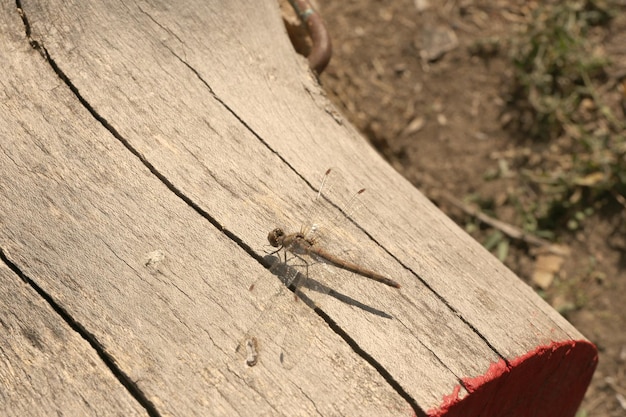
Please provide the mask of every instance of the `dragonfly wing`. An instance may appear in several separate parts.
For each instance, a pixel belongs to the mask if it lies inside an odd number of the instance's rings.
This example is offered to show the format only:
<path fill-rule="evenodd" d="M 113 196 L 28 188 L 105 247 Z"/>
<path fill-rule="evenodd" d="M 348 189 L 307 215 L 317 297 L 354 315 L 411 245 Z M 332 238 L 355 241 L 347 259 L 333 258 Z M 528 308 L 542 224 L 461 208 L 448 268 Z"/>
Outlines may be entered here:
<path fill-rule="evenodd" d="M 305 357 L 310 346 L 310 336 L 315 333 L 315 319 L 319 319 L 312 311 L 313 303 L 302 293 L 298 298 L 285 285 L 281 285 L 276 293 L 270 296 L 263 305 L 262 311 L 238 343 L 236 350 L 238 357 L 242 364 L 249 367 L 268 361 L 279 361 L 284 368 L 292 369 Z M 274 273 L 297 274 L 299 279 L 304 277 L 296 269 L 288 266 L 272 268 Z M 286 279 L 279 276 L 281 280 Z"/>

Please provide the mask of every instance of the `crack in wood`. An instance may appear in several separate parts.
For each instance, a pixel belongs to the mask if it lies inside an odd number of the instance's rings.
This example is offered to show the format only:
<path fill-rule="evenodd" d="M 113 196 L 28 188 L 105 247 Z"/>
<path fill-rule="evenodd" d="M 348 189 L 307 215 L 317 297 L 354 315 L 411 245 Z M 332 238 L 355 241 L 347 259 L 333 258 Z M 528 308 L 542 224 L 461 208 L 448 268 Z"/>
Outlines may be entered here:
<path fill-rule="evenodd" d="M 71 314 L 55 301 L 53 297 L 42 288 L 32 279 L 25 274 L 7 255 L 3 248 L 0 247 L 0 261 L 4 262 L 12 272 L 14 272 L 21 280 L 32 288 L 58 315 L 67 325 L 87 342 L 100 358 L 113 375 L 127 390 L 138 403 L 145 409 L 149 416 L 154 417 L 160 417 L 161 415 L 154 404 L 149 400 L 145 394 L 130 377 L 117 366 L 113 357 L 108 354 L 105 349 L 94 335 L 87 331 L 84 326 L 73 318 Z"/>

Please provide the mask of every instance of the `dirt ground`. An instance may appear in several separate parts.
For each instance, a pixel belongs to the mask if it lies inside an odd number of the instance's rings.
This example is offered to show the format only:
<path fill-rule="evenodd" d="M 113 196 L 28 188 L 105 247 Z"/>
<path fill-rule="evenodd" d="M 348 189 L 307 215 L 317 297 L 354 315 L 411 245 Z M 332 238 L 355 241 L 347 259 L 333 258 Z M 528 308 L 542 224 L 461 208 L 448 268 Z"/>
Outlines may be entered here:
<path fill-rule="evenodd" d="M 319 0 L 318 5 L 332 37 L 334 51 L 330 65 L 320 79 L 330 97 L 354 125 L 358 127 L 389 162 L 463 227 L 474 224 L 473 218 L 445 197 L 448 193 L 456 197 L 472 196 L 493 201 L 493 216 L 508 224 L 519 226 L 518 212 L 507 201 L 506 194 L 516 187 L 523 187 L 516 172 L 524 168 L 524 161 L 555 151 L 549 143 L 537 144 L 521 139 L 505 126 L 505 99 L 512 74 L 511 64 L 498 42 L 511 36 L 530 18 L 534 1 L 497 1 L 355 0 L 343 1 Z M 532 245 L 512 238 L 504 262 L 542 295 L 599 348 L 599 365 L 578 415 L 609 417 L 626 416 L 626 229 L 623 208 L 613 209 L 599 209 L 576 230 L 558 229 L 554 240 L 569 249 L 570 254 L 554 268 L 547 282 L 533 280 L 540 256 Z M 603 47 L 614 63 L 616 81 L 622 82 L 626 63 L 626 2 L 622 10 L 601 33 Z M 469 230 L 483 244 L 493 229 L 482 226 Z M 503 168 L 503 161 L 514 162 L 504 166 L 511 174 L 488 180 L 489 173 Z"/>

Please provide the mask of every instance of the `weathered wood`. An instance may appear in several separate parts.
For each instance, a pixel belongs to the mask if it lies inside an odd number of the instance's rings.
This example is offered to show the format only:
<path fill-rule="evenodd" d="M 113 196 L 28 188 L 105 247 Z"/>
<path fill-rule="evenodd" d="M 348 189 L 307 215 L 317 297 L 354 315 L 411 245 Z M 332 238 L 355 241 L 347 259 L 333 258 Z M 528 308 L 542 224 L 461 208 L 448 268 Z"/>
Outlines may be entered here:
<path fill-rule="evenodd" d="M 162 184 L 148 169 L 84 109 L 65 85 L 23 38 L 2 47 L 12 51 L 11 60 L 2 60 L 3 90 L 0 154 L 2 197 L 0 204 L 3 225 L 0 246 L 6 255 L 24 274 L 32 279 L 99 343 L 113 361 L 161 415 L 286 415 L 343 414 L 342 410 L 362 409 L 366 414 L 397 414 L 398 410 L 411 411 L 408 405 L 369 364 L 361 359 L 309 309 L 287 296 L 275 300 L 287 315 L 302 309 L 319 336 L 295 373 L 281 366 L 270 335 L 259 334 L 261 361 L 251 369 L 236 350 L 238 342 L 257 319 L 262 302 L 246 288 L 260 277 L 259 289 L 273 295 L 281 283 L 241 249 Z M 115 412 L 115 405 L 129 395 L 122 390 L 85 384 L 80 396 L 90 401 L 93 414 Z M 21 405 L 9 414 L 26 409 L 21 415 L 34 415 L 46 402 L 34 405 L 24 388 L 13 404 Z M 53 405 L 44 415 L 63 410 L 65 402 L 57 393 L 72 393 L 60 383 L 52 387 L 47 403 Z M 52 358 L 51 368 L 82 359 L 83 351 L 68 347 L 63 356 Z M 5 8 L 3 15 L 17 34 L 19 16 Z M 31 318 L 20 310 L 12 312 L 27 324 Z M 19 384 L 8 374 L 2 386 Z M 223 110 L 212 114 L 217 120 L 229 117 Z M 345 383 L 346 374 L 354 377 L 358 384 Z M 16 362 L 12 366 L 28 368 L 27 363 Z M 106 390 L 99 395 L 91 390 Z"/>
<path fill-rule="evenodd" d="M 2 48 L 10 58 L 3 61 L 0 171 L 2 182 L 0 249 L 99 343 L 159 413 L 177 415 L 364 415 L 409 414 L 421 408 L 434 415 L 462 410 L 463 398 L 489 398 L 496 392 L 520 392 L 520 380 L 502 375 L 515 375 L 517 358 L 542 358 L 535 366 L 558 361 L 538 354 L 542 347 L 568 347 L 573 354 L 561 358 L 550 379 L 524 380 L 524 384 L 562 384 L 560 395 L 583 394 L 559 378 L 573 374 L 584 388 L 593 371 L 595 352 L 579 333 L 526 286 L 393 171 L 334 110 L 308 72 L 306 61 L 294 55 L 273 2 L 230 2 L 146 3 L 23 1 L 33 40 L 45 49 L 53 65 L 48 65 L 28 44 L 16 10 L 2 6 Z M 250 256 L 263 256 L 267 232 L 277 225 L 299 225 L 318 178 L 328 166 L 342 167 L 346 184 L 336 184 L 337 194 L 348 194 L 365 184 L 371 197 L 342 233 L 345 246 L 365 255 L 365 265 L 403 284 L 399 291 L 344 274 L 338 287 L 344 298 L 310 292 L 306 293 L 365 353 L 365 361 L 311 310 L 280 290 L 282 284 Z M 258 339 L 259 364 L 248 368 L 245 351 L 236 348 L 247 335 Z M 301 328 L 293 350 L 285 349 L 282 321 L 297 321 Z M 286 351 L 296 363 L 292 368 L 280 363 L 280 355 Z M 555 403 L 558 398 L 533 396 L 527 401 Z M 314 277 L 323 280 L 334 272 L 319 268 Z"/>
<path fill-rule="evenodd" d="M 0 263 L 0 377 L 0 413 L 4 416 L 49 416 L 60 410 L 66 415 L 98 415 L 102 409 L 107 410 L 107 415 L 128 416 L 148 416 L 145 411 L 111 373 L 89 344 L 70 328 L 39 295 L 4 264 Z"/>

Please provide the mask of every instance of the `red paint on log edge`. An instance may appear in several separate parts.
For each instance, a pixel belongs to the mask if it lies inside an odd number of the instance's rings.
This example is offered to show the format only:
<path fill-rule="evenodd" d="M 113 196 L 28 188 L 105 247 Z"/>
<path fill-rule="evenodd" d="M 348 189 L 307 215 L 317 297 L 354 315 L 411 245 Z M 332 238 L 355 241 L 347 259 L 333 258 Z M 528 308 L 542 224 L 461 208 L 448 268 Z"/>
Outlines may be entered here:
<path fill-rule="evenodd" d="M 477 377 L 462 379 L 463 385 L 469 393 L 463 398 L 459 398 L 461 385 L 456 386 L 450 395 L 444 396 L 441 407 L 428 411 L 428 417 L 471 417 L 475 416 L 496 417 L 500 416 L 515 417 L 533 416 L 538 417 L 573 417 L 579 407 L 597 364 L 597 349 L 593 344 L 585 340 L 578 341 L 556 342 L 538 348 L 520 357 L 512 359 L 508 367 L 503 359 L 492 364 L 485 374 Z"/>

